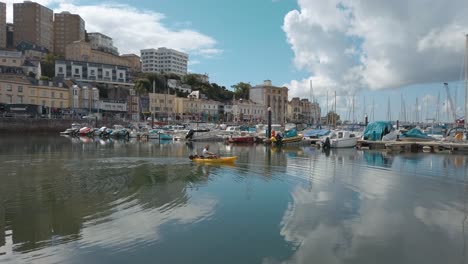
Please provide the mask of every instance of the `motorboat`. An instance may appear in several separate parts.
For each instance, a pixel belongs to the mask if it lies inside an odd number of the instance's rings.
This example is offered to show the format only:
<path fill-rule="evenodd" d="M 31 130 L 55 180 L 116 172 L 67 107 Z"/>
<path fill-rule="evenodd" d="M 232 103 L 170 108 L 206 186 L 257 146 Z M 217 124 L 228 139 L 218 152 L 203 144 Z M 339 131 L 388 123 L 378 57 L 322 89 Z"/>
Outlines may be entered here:
<path fill-rule="evenodd" d="M 350 148 L 355 147 L 360 136 L 355 133 L 355 132 L 343 130 L 338 130 L 336 131 L 332 131 L 329 136 L 322 137 L 321 144 L 323 145 L 327 138 L 329 139 L 331 148 Z"/>
<path fill-rule="evenodd" d="M 68 128 L 64 131 L 60 132 L 60 135 L 66 135 L 73 136 L 78 135 L 79 131 L 81 127 L 81 125 L 77 123 L 73 123 L 70 128 Z"/>
<path fill-rule="evenodd" d="M 94 132 L 93 128 L 88 127 L 84 127 L 80 129 L 79 130 L 79 135 L 82 136 L 89 136 L 94 134 Z"/>
<path fill-rule="evenodd" d="M 173 138 L 173 136 L 168 134 L 163 131 L 165 130 L 157 129 L 150 129 L 148 132 L 148 138 L 151 139 L 168 140 L 172 140 Z"/>
<path fill-rule="evenodd" d="M 122 126 L 120 125 L 114 125 L 114 129 L 111 133 L 110 136 L 114 138 L 128 138 L 130 134 L 129 131 Z"/>

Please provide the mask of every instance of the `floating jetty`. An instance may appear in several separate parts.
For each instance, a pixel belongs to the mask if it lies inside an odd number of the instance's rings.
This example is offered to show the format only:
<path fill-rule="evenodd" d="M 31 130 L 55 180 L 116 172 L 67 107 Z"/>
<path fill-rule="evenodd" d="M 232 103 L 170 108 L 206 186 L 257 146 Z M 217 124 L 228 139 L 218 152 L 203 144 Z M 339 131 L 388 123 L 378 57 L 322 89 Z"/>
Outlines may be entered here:
<path fill-rule="evenodd" d="M 359 140 L 356 147 L 363 150 L 365 149 L 378 150 L 386 150 L 392 152 L 434 152 L 457 153 L 468 154 L 468 143 L 456 142 L 421 141 L 416 142 L 414 141 L 373 141 Z"/>

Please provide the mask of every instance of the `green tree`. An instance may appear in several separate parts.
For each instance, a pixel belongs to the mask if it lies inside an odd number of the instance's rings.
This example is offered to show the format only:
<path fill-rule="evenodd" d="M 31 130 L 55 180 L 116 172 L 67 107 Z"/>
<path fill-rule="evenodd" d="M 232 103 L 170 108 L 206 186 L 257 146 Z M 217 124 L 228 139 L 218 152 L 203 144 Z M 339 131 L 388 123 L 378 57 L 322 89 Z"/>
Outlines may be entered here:
<path fill-rule="evenodd" d="M 330 111 L 326 116 L 327 124 L 337 124 L 340 120 L 340 115 L 339 115 L 333 111 Z"/>
<path fill-rule="evenodd" d="M 238 84 L 230 86 L 234 89 L 234 93 L 236 97 L 236 99 L 241 99 L 239 98 L 245 99 L 249 99 L 249 94 L 251 87 L 252 86 L 248 83 L 240 82 Z"/>
<path fill-rule="evenodd" d="M 140 95 L 142 95 L 146 94 L 150 91 L 151 87 L 151 85 L 150 81 L 146 78 L 140 78 L 135 81 L 135 85 L 134 88 L 136 92 Z"/>
<path fill-rule="evenodd" d="M 51 53 L 49 54 L 47 54 L 41 62 L 41 65 L 42 75 L 45 76 L 49 77 L 51 79 L 55 77 L 55 61 L 63 58 L 59 56 Z"/>

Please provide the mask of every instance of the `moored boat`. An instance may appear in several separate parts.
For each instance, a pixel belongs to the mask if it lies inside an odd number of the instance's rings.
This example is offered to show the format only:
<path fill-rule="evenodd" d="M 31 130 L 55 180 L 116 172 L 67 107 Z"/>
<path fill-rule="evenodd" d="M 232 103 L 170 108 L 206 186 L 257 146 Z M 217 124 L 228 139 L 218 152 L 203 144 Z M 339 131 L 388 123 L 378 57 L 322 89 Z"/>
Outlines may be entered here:
<path fill-rule="evenodd" d="M 358 136 L 353 132 L 352 131 L 348 131 L 343 130 L 343 131 L 335 131 L 336 137 L 330 139 L 330 147 L 333 148 L 351 148 L 356 146 L 358 140 Z"/>

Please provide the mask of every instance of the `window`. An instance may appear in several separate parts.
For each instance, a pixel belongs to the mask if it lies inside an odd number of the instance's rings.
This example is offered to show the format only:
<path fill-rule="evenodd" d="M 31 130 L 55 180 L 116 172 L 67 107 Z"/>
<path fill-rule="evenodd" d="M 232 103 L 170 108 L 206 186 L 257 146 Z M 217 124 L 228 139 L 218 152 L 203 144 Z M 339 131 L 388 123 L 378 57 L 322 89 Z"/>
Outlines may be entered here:
<path fill-rule="evenodd" d="M 95 70 L 93 69 L 91 70 L 90 71 L 90 75 L 94 76 L 95 74 Z"/>
<path fill-rule="evenodd" d="M 44 100 L 42 100 L 42 105 L 45 106 L 46 105 L 46 101 Z"/>
<path fill-rule="evenodd" d="M 59 73 L 63 73 L 63 67 L 59 67 L 59 69 L 58 67 Z"/>
<path fill-rule="evenodd" d="M 51 107 L 55 107 L 55 101 L 51 101 Z"/>
<path fill-rule="evenodd" d="M 2 59 L 2 62 L 6 62 L 6 59 Z"/>
<path fill-rule="evenodd" d="M 18 86 L 18 92 L 21 93 L 23 92 L 23 86 Z"/>
<path fill-rule="evenodd" d="M 36 104 L 35 99 L 31 99 L 31 104 L 35 104 L 35 102 Z"/>
<path fill-rule="evenodd" d="M 119 77 L 122 78 L 123 78 L 123 73 L 119 73 Z"/>
<path fill-rule="evenodd" d="M 23 96 L 18 96 L 17 102 L 21 104 L 23 103 Z"/>
<path fill-rule="evenodd" d="M 75 68 L 75 74 L 79 74 L 79 69 L 77 68 Z"/>
<path fill-rule="evenodd" d="M 76 90 L 73 91 L 73 92 L 76 97 L 78 95 L 78 91 Z"/>
<path fill-rule="evenodd" d="M 63 93 L 60 93 L 60 98 L 63 99 Z"/>
<path fill-rule="evenodd" d="M 7 91 L 12 91 L 12 85 L 8 84 L 5 86 L 7 87 Z"/>
<path fill-rule="evenodd" d="M 45 91 L 41 91 L 41 97 L 46 97 L 46 92 Z"/>
<path fill-rule="evenodd" d="M 30 90 L 30 95 L 34 96 L 35 94 L 35 90 L 33 89 Z"/>
<path fill-rule="evenodd" d="M 55 98 L 55 92 L 50 92 L 50 97 Z"/>
<path fill-rule="evenodd" d="M 109 77 L 109 72 L 107 70 L 105 73 L 105 77 Z"/>

